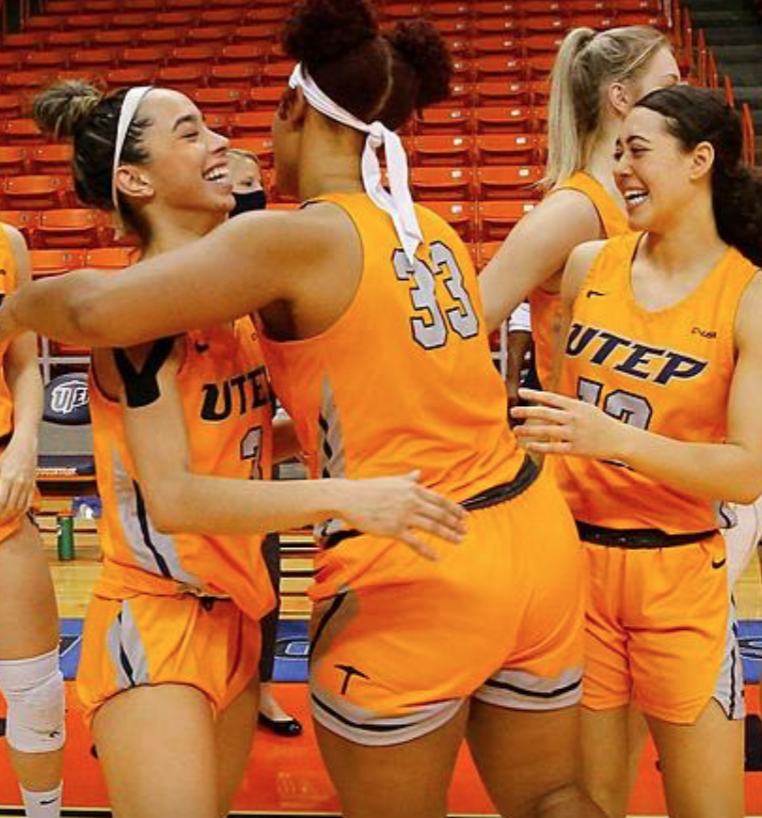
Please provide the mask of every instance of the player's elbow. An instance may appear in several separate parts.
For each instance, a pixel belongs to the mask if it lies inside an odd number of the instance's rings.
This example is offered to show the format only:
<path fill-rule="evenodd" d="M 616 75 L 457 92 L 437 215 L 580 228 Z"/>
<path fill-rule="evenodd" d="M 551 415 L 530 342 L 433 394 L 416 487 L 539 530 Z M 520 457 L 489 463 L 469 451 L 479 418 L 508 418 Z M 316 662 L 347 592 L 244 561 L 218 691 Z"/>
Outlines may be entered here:
<path fill-rule="evenodd" d="M 146 509 L 153 528 L 159 533 L 167 535 L 178 533 L 183 530 L 182 520 L 184 504 L 181 487 L 170 481 L 149 481 L 143 486 Z"/>
<path fill-rule="evenodd" d="M 738 479 L 733 481 L 733 485 L 729 494 L 733 496 L 723 496 L 724 500 L 737 503 L 741 505 L 749 505 L 755 502 L 762 494 L 762 465 L 757 462 L 758 458 L 755 456 L 746 469 L 739 469 L 737 473 Z"/>

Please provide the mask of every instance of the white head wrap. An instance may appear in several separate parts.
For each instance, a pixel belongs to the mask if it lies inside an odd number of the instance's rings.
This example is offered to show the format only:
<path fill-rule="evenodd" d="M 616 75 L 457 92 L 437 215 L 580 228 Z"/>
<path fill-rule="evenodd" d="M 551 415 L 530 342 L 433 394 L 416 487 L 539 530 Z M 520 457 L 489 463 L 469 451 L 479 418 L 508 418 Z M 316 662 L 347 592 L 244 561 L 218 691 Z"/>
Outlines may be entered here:
<path fill-rule="evenodd" d="M 365 191 L 375 204 L 390 215 L 408 261 L 412 264 L 418 245 L 423 242 L 423 235 L 417 219 L 408 185 L 408 168 L 406 155 L 399 136 L 379 122 L 365 123 L 338 105 L 325 94 L 307 73 L 300 62 L 295 68 L 289 80 L 289 86 L 293 89 L 301 88 L 305 98 L 309 105 L 324 115 L 351 128 L 368 134 L 362 157 L 362 177 Z M 390 192 L 383 187 L 377 151 L 383 145 L 386 155 Z"/>
<path fill-rule="evenodd" d="M 115 210 L 114 219 L 119 233 L 124 233 L 124 222 L 120 210 L 117 186 L 117 172 L 120 165 L 121 155 L 129 128 L 133 121 L 139 106 L 146 94 L 153 89 L 153 86 L 141 86 L 128 89 L 123 101 L 118 122 L 112 172 L 112 200 Z"/>

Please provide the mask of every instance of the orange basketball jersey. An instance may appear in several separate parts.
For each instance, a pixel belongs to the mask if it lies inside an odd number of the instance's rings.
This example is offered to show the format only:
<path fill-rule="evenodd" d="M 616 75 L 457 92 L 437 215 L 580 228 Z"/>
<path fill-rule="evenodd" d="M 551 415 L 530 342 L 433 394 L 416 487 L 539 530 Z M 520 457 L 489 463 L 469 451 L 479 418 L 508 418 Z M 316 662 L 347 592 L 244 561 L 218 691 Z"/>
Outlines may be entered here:
<path fill-rule="evenodd" d="M 734 326 L 739 300 L 755 273 L 755 266 L 731 248 L 692 294 L 672 307 L 648 312 L 637 303 L 631 287 L 631 265 L 642 234 L 629 233 L 607 241 L 584 281 L 575 302 L 561 375 L 561 392 L 594 403 L 610 415 L 660 435 L 688 442 L 722 443 L 725 439 L 728 397 L 734 369 Z M 577 521 L 613 528 L 655 528 L 674 535 L 715 529 L 714 504 L 661 484 L 622 465 L 579 457 L 558 457 L 556 476 Z"/>
<path fill-rule="evenodd" d="M 396 475 L 420 468 L 424 484 L 460 501 L 514 478 L 523 460 L 506 422 L 506 392 L 490 356 L 475 273 L 469 254 L 455 233 L 440 217 L 422 207 L 415 207 L 425 240 L 411 266 L 401 249 L 391 219 L 364 194 L 336 194 L 320 198 L 340 206 L 352 220 L 363 243 L 364 263 L 361 282 L 351 305 L 332 327 L 314 338 L 278 344 L 262 335 L 261 341 L 276 393 L 294 420 L 300 441 L 308 455 L 313 476 L 360 478 Z"/>
<path fill-rule="evenodd" d="M 555 340 L 560 330 L 562 318 L 560 293 L 551 293 L 538 286 L 529 296 L 531 311 L 532 331 L 536 369 L 542 386 L 547 389 L 551 388 L 552 366 Z M 598 214 L 604 234 L 608 239 L 629 230 L 626 215 L 600 182 L 585 172 L 580 171 L 574 174 L 554 190 L 574 190 L 585 194 L 593 204 Z"/>
<path fill-rule="evenodd" d="M 7 234 L 0 224 L 0 300 L 15 290 L 17 286 L 17 263 Z M 4 369 L 0 366 L 0 443 L 6 443 L 5 439 L 13 432 L 13 405 L 12 396 L 5 377 Z M 0 356 L 4 357 L 9 345 L 5 341 L 0 347 Z"/>
<path fill-rule="evenodd" d="M 272 607 L 273 593 L 261 553 L 260 536 L 218 536 L 158 533 L 148 515 L 124 433 L 124 410 L 120 404 L 105 397 L 91 375 L 90 393 L 97 478 L 104 509 L 99 530 L 105 565 L 95 593 L 108 598 L 121 599 L 139 593 L 170 595 L 183 592 L 230 596 L 245 613 L 257 620 Z M 184 359 L 177 375 L 190 451 L 190 468 L 194 473 L 247 480 L 271 477 L 273 399 L 268 379 L 250 321 L 237 322 L 235 331 L 226 329 L 189 333 L 174 341 L 184 345 Z"/>

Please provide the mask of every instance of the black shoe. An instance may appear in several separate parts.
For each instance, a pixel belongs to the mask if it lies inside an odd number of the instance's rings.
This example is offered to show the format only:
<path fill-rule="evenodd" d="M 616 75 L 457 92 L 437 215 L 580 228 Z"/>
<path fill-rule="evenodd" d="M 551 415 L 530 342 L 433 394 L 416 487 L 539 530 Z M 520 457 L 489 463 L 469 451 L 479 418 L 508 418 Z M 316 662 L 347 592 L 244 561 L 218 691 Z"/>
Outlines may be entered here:
<path fill-rule="evenodd" d="M 298 720 L 293 718 L 281 719 L 272 719 L 260 712 L 258 719 L 259 724 L 279 736 L 289 738 L 294 738 L 300 736 L 303 731 L 302 725 Z"/>

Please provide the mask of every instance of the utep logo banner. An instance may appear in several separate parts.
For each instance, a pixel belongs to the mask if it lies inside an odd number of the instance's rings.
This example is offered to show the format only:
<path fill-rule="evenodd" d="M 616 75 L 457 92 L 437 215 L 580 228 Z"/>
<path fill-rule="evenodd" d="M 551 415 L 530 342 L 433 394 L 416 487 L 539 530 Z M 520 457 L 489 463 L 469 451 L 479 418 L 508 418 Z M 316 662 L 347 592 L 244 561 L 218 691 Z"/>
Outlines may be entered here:
<path fill-rule="evenodd" d="M 88 385 L 85 377 L 80 375 L 63 375 L 55 379 L 48 385 L 46 392 L 45 421 L 67 425 L 81 425 L 90 423 Z"/>

